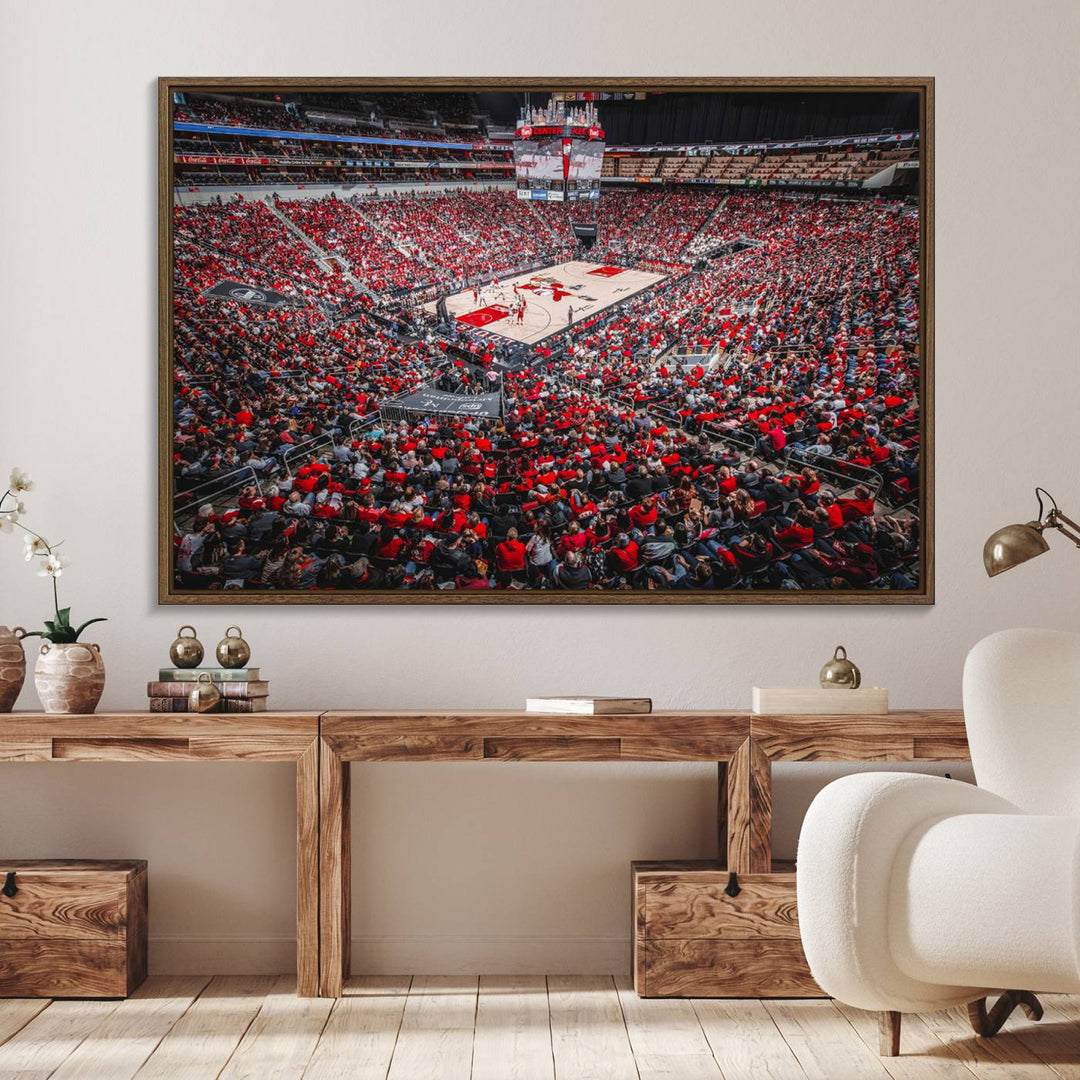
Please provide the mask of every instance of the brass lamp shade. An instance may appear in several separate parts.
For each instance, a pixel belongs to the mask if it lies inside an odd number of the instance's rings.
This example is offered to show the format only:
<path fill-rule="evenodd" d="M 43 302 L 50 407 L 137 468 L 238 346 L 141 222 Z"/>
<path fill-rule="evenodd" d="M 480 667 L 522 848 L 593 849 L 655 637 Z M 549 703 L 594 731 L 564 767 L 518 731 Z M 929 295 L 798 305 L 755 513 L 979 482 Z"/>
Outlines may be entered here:
<path fill-rule="evenodd" d="M 1039 522 L 1030 522 L 1026 524 L 1013 524 L 1003 527 L 992 534 L 985 543 L 983 553 L 984 566 L 988 575 L 992 577 L 997 575 L 1049 550 L 1049 546 L 1042 534 L 1042 528 Z"/>

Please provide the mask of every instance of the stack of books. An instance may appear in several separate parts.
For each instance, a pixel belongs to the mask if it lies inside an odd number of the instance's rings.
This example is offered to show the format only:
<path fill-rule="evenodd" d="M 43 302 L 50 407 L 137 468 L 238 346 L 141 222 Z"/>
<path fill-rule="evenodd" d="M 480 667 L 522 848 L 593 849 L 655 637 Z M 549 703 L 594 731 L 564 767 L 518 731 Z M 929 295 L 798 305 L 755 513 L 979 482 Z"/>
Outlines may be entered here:
<path fill-rule="evenodd" d="M 162 668 L 159 672 L 159 679 L 148 683 L 149 708 L 151 712 L 189 712 L 188 695 L 201 674 L 209 674 L 222 699 L 215 712 L 248 713 L 266 711 L 268 698 L 268 682 L 260 679 L 260 668 Z"/>

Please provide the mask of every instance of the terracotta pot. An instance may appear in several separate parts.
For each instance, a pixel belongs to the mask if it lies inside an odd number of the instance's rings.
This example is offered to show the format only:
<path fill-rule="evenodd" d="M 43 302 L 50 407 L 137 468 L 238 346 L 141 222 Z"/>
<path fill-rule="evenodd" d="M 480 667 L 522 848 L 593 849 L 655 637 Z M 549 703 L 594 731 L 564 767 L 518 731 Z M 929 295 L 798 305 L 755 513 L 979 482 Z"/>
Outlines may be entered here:
<path fill-rule="evenodd" d="M 26 670 L 26 661 L 25 654 L 21 641 L 22 636 L 25 632 L 21 626 L 10 629 L 5 626 L 0 626 L 0 713 L 11 712 L 24 682 Z"/>
<path fill-rule="evenodd" d="M 36 689 L 45 712 L 70 714 L 93 713 L 103 692 L 105 680 L 105 669 L 98 644 L 55 644 L 47 641 L 42 643 L 34 671 Z"/>

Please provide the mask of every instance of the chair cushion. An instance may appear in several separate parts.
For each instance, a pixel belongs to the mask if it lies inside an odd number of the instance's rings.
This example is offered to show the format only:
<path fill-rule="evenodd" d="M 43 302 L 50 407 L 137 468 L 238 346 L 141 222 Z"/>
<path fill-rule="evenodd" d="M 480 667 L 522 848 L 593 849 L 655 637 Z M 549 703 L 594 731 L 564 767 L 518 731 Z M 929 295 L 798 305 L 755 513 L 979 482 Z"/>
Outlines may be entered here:
<path fill-rule="evenodd" d="M 1077 956 L 1077 881 L 1080 820 L 1074 818 L 991 814 L 967 814 L 925 821 L 910 831 L 900 846 L 891 871 L 888 923 L 889 950 L 899 969 L 915 980 L 1064 993 L 1080 993 L 1080 967 Z"/>
<path fill-rule="evenodd" d="M 948 982 L 948 977 L 914 978 L 898 965 L 889 948 L 890 884 L 896 857 L 907 836 L 925 823 L 960 814 L 1013 814 L 1017 809 L 1002 798 L 959 781 L 913 774 L 865 773 L 846 776 L 826 786 L 810 806 L 800 835 L 797 871 L 797 900 L 803 946 L 814 978 L 827 993 L 853 1006 L 871 1010 L 930 1011 L 974 1000 L 987 992 L 983 986 Z"/>

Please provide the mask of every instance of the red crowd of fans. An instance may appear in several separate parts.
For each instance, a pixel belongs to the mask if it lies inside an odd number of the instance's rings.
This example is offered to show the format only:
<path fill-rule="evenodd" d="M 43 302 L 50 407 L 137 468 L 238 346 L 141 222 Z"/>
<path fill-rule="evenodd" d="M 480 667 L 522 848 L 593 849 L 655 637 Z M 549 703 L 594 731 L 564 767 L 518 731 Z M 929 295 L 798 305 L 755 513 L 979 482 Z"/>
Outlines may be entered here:
<path fill-rule="evenodd" d="M 575 326 L 537 353 L 535 366 L 506 376 L 502 418 L 415 418 L 387 428 L 365 426 L 383 399 L 432 381 L 456 363 L 459 381 L 480 380 L 489 352 L 463 365 L 433 327 L 415 323 L 354 288 L 350 274 L 375 293 L 476 274 L 574 242 L 567 206 L 517 202 L 512 192 L 375 200 L 355 208 L 330 200 L 281 201 L 276 207 L 322 250 L 344 260 L 327 267 L 265 204 L 252 203 L 177 208 L 176 427 L 177 506 L 187 507 L 176 572 L 189 586 L 206 588 L 781 588 L 912 588 L 918 575 L 918 521 L 911 511 L 918 488 L 918 215 L 912 206 L 886 202 L 636 191 L 600 199 L 598 258 L 638 265 L 661 260 L 676 271 L 661 285 Z M 237 275 L 295 299 L 275 308 L 204 297 L 207 285 Z M 262 483 L 233 496 L 227 480 L 243 467 Z M 749 246 L 709 258 L 720 245 L 741 237 Z M 696 354 L 679 363 L 666 351 L 673 345 Z M 220 481 L 223 499 L 203 494 Z"/>

